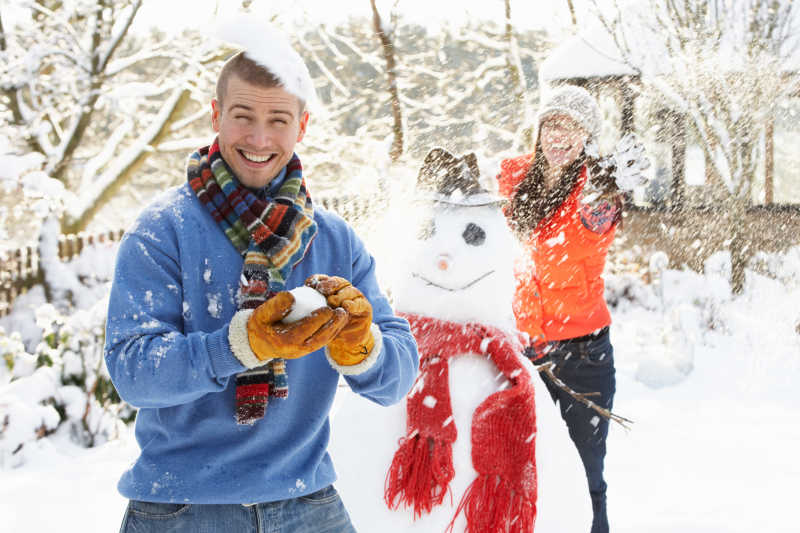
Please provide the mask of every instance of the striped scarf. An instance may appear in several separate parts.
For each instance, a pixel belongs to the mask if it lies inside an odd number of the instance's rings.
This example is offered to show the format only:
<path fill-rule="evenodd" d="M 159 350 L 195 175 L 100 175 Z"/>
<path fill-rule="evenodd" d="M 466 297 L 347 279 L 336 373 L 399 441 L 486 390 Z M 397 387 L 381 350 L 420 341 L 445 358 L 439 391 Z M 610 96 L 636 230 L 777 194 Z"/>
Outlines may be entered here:
<path fill-rule="evenodd" d="M 274 198 L 261 199 L 237 180 L 230 168 L 222 158 L 217 138 L 211 146 L 201 148 L 190 156 L 187 167 L 188 181 L 200 201 L 207 209 L 233 245 L 244 256 L 238 303 L 238 309 L 254 309 L 277 292 L 285 289 L 285 283 L 293 268 L 303 258 L 318 230 L 313 218 L 313 206 L 307 191 L 299 158 L 295 153 L 286 167 L 286 176 Z M 238 424 L 251 424 L 263 417 L 270 396 L 284 398 L 288 397 L 288 384 L 284 359 L 273 359 L 263 366 L 236 375 L 236 416 Z"/>

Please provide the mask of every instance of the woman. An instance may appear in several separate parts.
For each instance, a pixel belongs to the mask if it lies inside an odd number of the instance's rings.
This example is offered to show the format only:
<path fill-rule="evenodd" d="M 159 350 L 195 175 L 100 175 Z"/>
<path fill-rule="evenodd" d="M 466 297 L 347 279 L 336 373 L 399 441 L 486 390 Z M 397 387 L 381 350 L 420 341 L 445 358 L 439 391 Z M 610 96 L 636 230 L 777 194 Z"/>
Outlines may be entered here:
<path fill-rule="evenodd" d="M 589 156 L 601 126 L 601 114 L 596 100 L 583 88 L 564 86 L 555 90 L 545 101 L 538 115 L 538 133 L 534 153 L 503 161 L 498 179 L 500 193 L 511 199 L 505 211 L 510 223 L 524 245 L 526 262 L 518 271 L 514 309 L 518 328 L 530 335 L 531 345 L 525 352 L 537 364 L 552 360 L 554 374 L 575 392 L 596 394 L 591 400 L 603 407 L 611 409 L 615 388 L 615 370 L 609 332 L 610 314 L 604 298 L 603 271 L 608 250 L 621 217 L 621 196 L 615 180 L 620 173 L 627 179 L 648 166 L 640 145 L 624 139 L 627 150 L 604 160 Z M 592 533 L 603 533 L 609 530 L 606 508 L 606 483 L 603 476 L 608 420 L 578 402 L 540 373 L 553 399 L 557 403 L 585 468 L 593 510 Z M 615 171 L 617 160 L 622 171 Z"/>

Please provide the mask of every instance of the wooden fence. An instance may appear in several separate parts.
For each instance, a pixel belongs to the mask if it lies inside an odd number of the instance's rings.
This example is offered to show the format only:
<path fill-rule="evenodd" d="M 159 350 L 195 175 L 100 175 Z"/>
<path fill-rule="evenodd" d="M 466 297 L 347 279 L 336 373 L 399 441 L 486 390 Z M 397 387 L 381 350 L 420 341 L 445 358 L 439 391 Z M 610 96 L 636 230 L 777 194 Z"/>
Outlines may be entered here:
<path fill-rule="evenodd" d="M 627 250 L 637 250 L 638 256 L 632 259 L 646 264 L 650 254 L 657 249 L 668 254 L 674 267 L 679 268 L 684 264 L 701 271 L 703 262 L 711 253 L 726 247 L 725 235 L 708 231 L 716 224 L 720 214 L 713 210 L 685 210 L 678 212 L 637 209 L 628 210 L 621 235 L 612 248 L 612 255 Z M 780 251 L 800 244 L 800 206 L 781 206 L 755 207 L 749 209 L 744 220 L 750 251 Z M 43 275 L 40 268 L 38 254 L 35 246 L 11 251 L 5 260 L 0 261 L 0 317 L 7 315 L 15 298 L 37 283 L 41 283 Z M 385 199 L 374 201 L 354 196 L 317 198 L 326 209 L 336 212 L 361 231 L 368 232 L 372 216 L 385 205 Z M 83 249 L 95 243 L 119 241 L 124 231 L 118 230 L 99 234 L 62 235 L 59 239 L 59 257 L 66 262 L 80 254 Z"/>
<path fill-rule="evenodd" d="M 0 259 L 0 317 L 6 316 L 10 311 L 14 300 L 30 288 L 44 280 L 36 245 L 10 250 L 5 259 Z M 86 248 L 99 243 L 119 242 L 125 230 L 114 230 L 101 233 L 85 233 L 61 235 L 58 242 L 58 253 L 60 260 L 66 262 L 79 255 Z M 371 204 L 363 198 L 352 196 L 342 196 L 340 197 L 323 197 L 318 200 L 326 209 L 333 211 L 354 224 L 365 219 L 370 213 Z"/>

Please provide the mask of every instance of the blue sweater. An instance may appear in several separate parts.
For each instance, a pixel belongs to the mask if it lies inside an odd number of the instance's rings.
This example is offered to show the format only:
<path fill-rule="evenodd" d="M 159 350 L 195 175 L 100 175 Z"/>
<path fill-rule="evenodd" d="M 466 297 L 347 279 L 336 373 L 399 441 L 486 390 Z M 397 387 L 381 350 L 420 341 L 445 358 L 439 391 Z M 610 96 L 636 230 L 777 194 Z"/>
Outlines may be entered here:
<path fill-rule="evenodd" d="M 135 430 L 141 453 L 133 466 L 123 474 L 118 487 L 124 497 L 157 502 L 221 503 L 248 503 L 274 501 L 310 494 L 332 483 L 337 478 L 327 449 L 329 438 L 329 414 L 340 376 L 321 350 L 287 362 L 289 398 L 270 398 L 265 418 L 250 426 L 237 424 L 235 417 L 235 374 L 246 370 L 232 352 L 227 331 L 236 309 L 236 298 L 243 259 L 187 185 L 168 191 L 142 213 L 121 242 L 110 297 L 106 334 L 105 359 L 113 382 L 123 400 L 139 408 Z M 286 290 L 302 285 L 307 276 L 319 273 L 344 277 L 361 290 L 373 306 L 373 323 L 381 330 L 382 342 L 375 364 L 361 374 L 344 376 L 351 390 L 384 406 L 398 401 L 409 391 L 417 372 L 418 354 L 406 320 L 395 316 L 376 282 L 374 261 L 350 227 L 339 217 L 318 207 L 314 212 L 319 231 L 307 254 L 287 280 Z"/>

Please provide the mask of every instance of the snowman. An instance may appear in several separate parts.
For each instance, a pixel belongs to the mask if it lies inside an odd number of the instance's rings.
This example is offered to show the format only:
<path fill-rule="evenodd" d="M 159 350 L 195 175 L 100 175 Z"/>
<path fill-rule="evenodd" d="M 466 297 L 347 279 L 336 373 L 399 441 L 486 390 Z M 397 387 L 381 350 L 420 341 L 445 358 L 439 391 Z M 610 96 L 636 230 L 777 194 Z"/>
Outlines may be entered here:
<path fill-rule="evenodd" d="M 392 242 L 398 252 L 390 287 L 396 312 L 409 321 L 420 350 L 420 373 L 405 401 L 386 409 L 346 393 L 337 396 L 338 408 L 334 414 L 331 451 L 339 479 L 336 484 L 358 531 L 407 532 L 442 532 L 452 525 L 453 531 L 499 531 L 532 532 L 536 513 L 535 418 L 531 366 L 521 354 L 511 307 L 514 290 L 513 266 L 517 245 L 501 211 L 502 200 L 481 187 L 475 155 L 458 157 L 438 147 L 427 155 L 419 172 L 415 196 L 422 199 L 422 216 L 412 217 L 404 205 L 404 219 L 420 219 L 408 226 L 409 243 L 404 242 L 395 220 Z M 359 442 L 359 454 L 353 453 L 353 442 Z"/>

